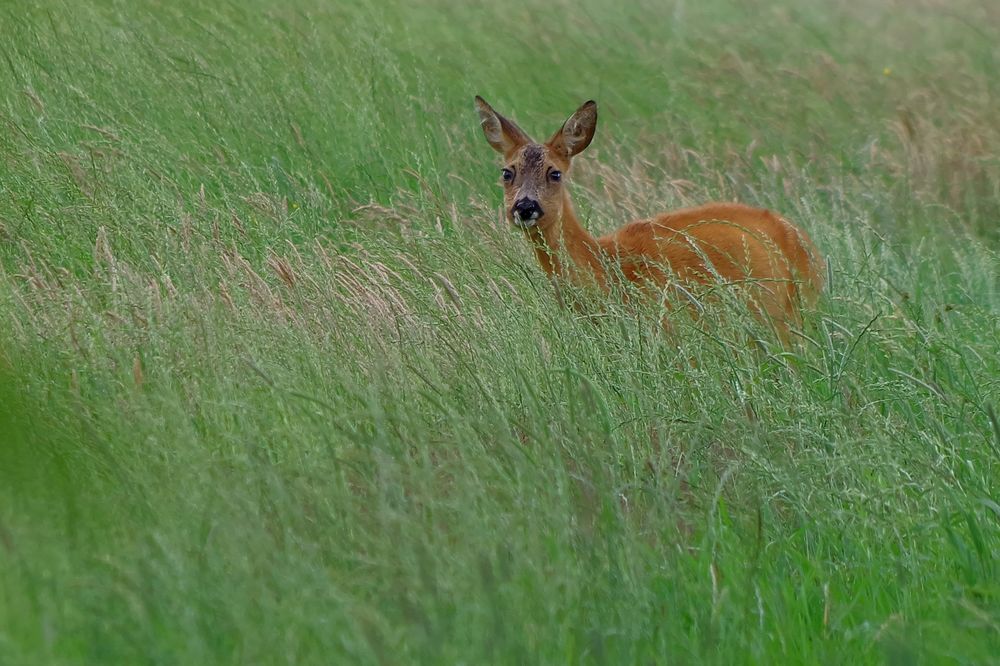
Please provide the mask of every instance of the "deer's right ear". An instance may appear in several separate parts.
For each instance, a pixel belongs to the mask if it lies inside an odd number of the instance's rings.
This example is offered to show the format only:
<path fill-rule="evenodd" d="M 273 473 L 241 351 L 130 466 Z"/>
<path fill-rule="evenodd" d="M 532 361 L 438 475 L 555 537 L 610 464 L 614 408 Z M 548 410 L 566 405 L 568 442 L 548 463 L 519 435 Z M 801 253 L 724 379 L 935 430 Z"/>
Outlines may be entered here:
<path fill-rule="evenodd" d="M 484 100 L 477 95 L 475 101 L 476 107 L 485 136 L 490 145 L 497 151 L 507 156 L 523 145 L 531 142 L 530 138 L 514 123 L 499 114 Z"/>

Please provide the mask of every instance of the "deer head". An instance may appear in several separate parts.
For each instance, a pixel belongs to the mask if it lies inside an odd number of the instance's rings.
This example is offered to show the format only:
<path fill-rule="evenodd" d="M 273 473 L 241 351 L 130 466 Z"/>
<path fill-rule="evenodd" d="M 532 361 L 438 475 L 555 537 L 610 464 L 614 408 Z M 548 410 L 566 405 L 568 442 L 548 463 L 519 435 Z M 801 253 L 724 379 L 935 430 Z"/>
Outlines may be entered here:
<path fill-rule="evenodd" d="M 504 157 L 501 173 L 506 215 L 513 224 L 525 229 L 550 227 L 562 221 L 564 208 L 570 205 L 565 189 L 565 179 L 569 172 L 572 158 L 586 148 L 591 142 L 595 133 L 597 118 L 597 104 L 590 100 L 579 108 L 545 144 L 535 142 L 513 122 L 496 112 L 485 100 L 477 95 L 476 106 L 485 136 L 489 144 Z"/>

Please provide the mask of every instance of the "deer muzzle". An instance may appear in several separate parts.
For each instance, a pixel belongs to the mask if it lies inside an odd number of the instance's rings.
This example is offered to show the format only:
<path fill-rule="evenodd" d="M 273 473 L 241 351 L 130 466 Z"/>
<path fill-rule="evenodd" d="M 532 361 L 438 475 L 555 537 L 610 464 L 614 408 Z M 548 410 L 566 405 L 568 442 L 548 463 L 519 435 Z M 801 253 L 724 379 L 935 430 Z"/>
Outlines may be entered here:
<path fill-rule="evenodd" d="M 539 219 L 543 216 L 544 212 L 538 202 L 533 199 L 524 198 L 516 201 L 511 211 L 511 214 L 515 224 L 523 228 L 529 228 L 537 225 Z"/>

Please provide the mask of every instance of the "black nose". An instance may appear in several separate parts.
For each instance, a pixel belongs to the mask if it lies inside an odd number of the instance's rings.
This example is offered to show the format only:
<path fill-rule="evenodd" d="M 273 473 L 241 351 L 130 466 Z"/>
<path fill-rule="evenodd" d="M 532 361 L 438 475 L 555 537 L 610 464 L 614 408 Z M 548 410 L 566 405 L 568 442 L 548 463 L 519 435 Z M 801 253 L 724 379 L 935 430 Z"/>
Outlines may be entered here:
<path fill-rule="evenodd" d="M 537 201 L 530 199 L 522 199 L 515 202 L 512 211 L 514 217 L 521 221 L 537 220 L 543 216 L 543 210 Z"/>

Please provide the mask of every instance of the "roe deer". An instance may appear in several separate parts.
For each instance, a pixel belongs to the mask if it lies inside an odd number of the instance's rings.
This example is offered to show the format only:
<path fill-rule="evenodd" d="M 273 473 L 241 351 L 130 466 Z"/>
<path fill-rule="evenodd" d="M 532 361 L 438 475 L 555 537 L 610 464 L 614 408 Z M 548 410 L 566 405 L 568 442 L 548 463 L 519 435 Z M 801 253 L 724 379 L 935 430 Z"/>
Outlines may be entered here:
<path fill-rule="evenodd" d="M 610 292 L 608 269 L 647 291 L 662 292 L 673 281 L 691 284 L 729 283 L 741 285 L 752 310 L 772 321 L 780 337 L 787 343 L 788 325 L 798 323 L 800 302 L 812 302 L 822 287 L 823 260 L 806 234 L 780 216 L 768 210 L 735 203 L 714 203 L 662 213 L 650 218 L 630 222 L 612 233 L 595 238 L 582 227 L 573 209 L 566 182 L 572 158 L 589 146 L 595 134 L 598 107 L 594 101 L 584 103 L 545 144 L 535 142 L 512 121 L 498 114 L 487 102 L 477 95 L 476 106 L 487 142 L 503 156 L 502 181 L 507 219 L 525 232 L 544 271 L 552 278 L 563 278 L 578 285 L 593 285 Z"/>

